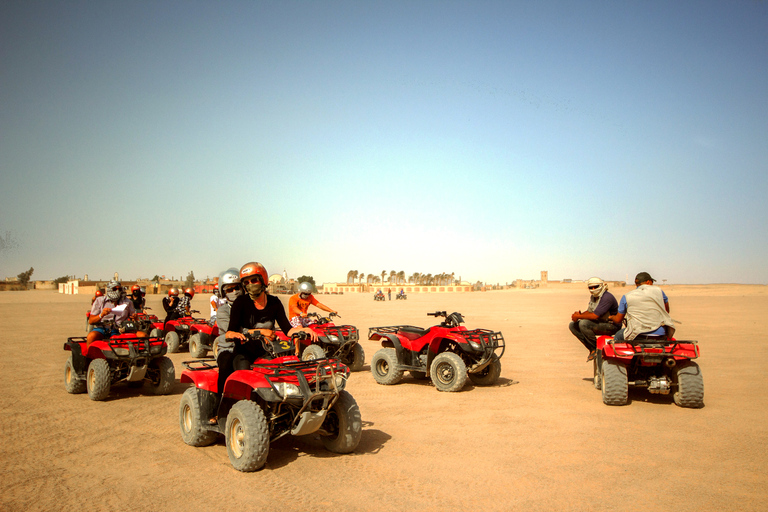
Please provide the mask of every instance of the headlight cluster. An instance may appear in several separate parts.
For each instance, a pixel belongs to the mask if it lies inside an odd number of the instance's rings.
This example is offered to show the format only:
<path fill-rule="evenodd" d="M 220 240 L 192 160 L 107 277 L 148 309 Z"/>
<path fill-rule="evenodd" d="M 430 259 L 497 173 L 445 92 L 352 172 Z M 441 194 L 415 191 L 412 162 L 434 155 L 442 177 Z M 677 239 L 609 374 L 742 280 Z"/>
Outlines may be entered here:
<path fill-rule="evenodd" d="M 153 354 L 159 354 L 162 350 L 162 345 L 158 344 L 156 345 L 154 345 L 150 346 L 150 353 Z"/>
<path fill-rule="evenodd" d="M 275 387 L 278 391 L 284 398 L 288 398 L 292 396 L 301 396 L 301 392 L 298 386 L 294 384 L 282 382 L 278 382 L 280 383 L 275 383 Z"/>
<path fill-rule="evenodd" d="M 475 349 L 478 350 L 482 350 L 482 345 L 479 343 L 475 341 L 471 340 L 469 340 L 470 345 Z"/>
<path fill-rule="evenodd" d="M 125 348 L 122 348 L 116 347 L 113 349 L 116 355 L 121 356 L 125 356 L 129 355 L 129 349 Z"/>

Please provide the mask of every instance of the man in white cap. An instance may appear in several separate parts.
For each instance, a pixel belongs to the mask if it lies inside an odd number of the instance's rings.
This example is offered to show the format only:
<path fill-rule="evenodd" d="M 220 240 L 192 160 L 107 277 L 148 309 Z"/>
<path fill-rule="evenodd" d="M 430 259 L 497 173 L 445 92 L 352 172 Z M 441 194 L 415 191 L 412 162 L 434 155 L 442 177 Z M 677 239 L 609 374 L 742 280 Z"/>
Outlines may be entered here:
<path fill-rule="evenodd" d="M 608 320 L 610 316 L 618 313 L 618 303 L 616 299 L 607 289 L 607 284 L 597 276 L 589 279 L 587 283 L 590 294 L 590 298 L 587 310 L 583 312 L 579 311 L 572 313 L 572 321 L 569 325 L 570 330 L 589 351 L 588 362 L 595 358 L 597 335 L 613 335 L 620 327 Z"/>
<path fill-rule="evenodd" d="M 639 272 L 635 279 L 636 288 L 622 297 L 616 314 L 611 315 L 610 320 L 620 326 L 626 317 L 627 327 L 618 331 L 613 338 L 617 341 L 634 340 L 638 335 L 671 338 L 675 331 L 674 323 L 669 314 L 669 303 L 666 295 L 661 288 L 653 285 L 655 281 L 648 272 Z"/>

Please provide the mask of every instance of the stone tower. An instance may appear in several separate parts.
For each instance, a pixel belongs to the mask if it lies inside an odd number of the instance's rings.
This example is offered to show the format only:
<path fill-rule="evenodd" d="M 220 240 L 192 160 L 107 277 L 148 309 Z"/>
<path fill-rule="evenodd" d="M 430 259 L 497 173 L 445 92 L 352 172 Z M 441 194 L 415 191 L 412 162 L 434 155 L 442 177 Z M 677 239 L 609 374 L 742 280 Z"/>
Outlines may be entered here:
<path fill-rule="evenodd" d="M 548 281 L 548 271 L 541 271 L 541 287 L 547 287 Z"/>

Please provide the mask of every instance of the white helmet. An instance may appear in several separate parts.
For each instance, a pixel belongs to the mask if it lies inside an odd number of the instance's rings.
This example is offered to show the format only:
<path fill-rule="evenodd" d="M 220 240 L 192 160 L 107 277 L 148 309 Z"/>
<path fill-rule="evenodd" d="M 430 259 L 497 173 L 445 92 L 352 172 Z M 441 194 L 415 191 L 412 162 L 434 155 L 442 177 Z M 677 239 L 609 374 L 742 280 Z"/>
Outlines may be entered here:
<path fill-rule="evenodd" d="M 591 277 L 587 282 L 588 287 L 591 295 L 595 297 L 600 297 L 604 292 L 607 288 L 607 284 L 599 277 Z"/>
<path fill-rule="evenodd" d="M 233 267 L 220 273 L 219 277 L 218 286 L 218 295 L 222 298 L 226 298 L 226 295 L 224 291 L 226 285 L 235 284 L 240 285 L 240 279 L 239 270 Z M 238 286 L 238 293 L 235 294 L 239 296 L 242 292 L 240 286 Z"/>
<path fill-rule="evenodd" d="M 306 281 L 301 283 L 300 284 L 298 288 L 298 293 L 301 294 L 312 294 L 313 288 L 312 283 Z"/>

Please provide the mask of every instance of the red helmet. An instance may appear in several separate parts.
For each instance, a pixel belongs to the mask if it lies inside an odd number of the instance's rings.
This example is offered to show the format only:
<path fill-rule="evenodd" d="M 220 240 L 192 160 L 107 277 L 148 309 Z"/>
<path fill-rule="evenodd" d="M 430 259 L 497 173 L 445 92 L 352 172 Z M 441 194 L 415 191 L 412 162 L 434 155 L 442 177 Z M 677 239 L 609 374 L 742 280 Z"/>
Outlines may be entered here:
<path fill-rule="evenodd" d="M 133 292 L 142 290 L 140 286 L 136 284 L 131 287 L 131 291 Z"/>
<path fill-rule="evenodd" d="M 168 292 L 168 295 L 171 296 L 178 296 L 179 294 L 179 293 L 178 289 L 174 288 L 170 288 Z"/>
<path fill-rule="evenodd" d="M 95 293 L 95 297 L 99 297 L 103 296 L 103 292 L 99 289 L 97 289 Z"/>
<path fill-rule="evenodd" d="M 218 290 L 219 289 L 219 285 L 217 284 L 214 285 L 214 290 Z"/>
<path fill-rule="evenodd" d="M 257 275 L 261 275 L 263 282 L 264 286 L 267 286 L 269 282 L 267 272 L 263 265 L 257 262 L 249 262 L 242 266 L 239 273 L 240 279 L 243 280 L 251 276 Z"/>
<path fill-rule="evenodd" d="M 195 293 L 193 288 L 186 288 L 184 291 L 184 293 L 190 295 L 190 298 L 193 298 Z"/>

